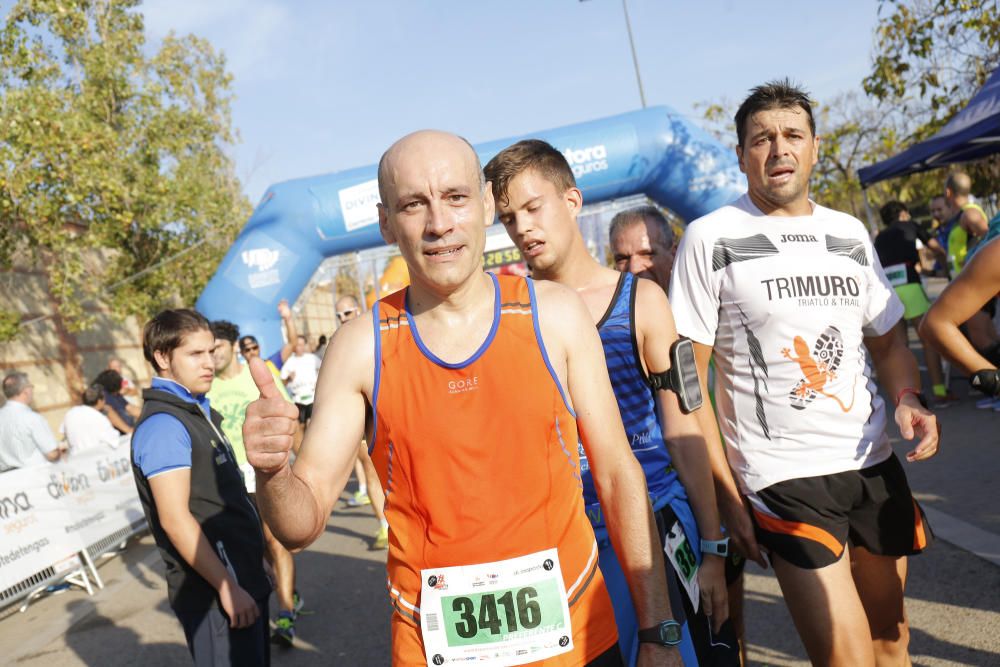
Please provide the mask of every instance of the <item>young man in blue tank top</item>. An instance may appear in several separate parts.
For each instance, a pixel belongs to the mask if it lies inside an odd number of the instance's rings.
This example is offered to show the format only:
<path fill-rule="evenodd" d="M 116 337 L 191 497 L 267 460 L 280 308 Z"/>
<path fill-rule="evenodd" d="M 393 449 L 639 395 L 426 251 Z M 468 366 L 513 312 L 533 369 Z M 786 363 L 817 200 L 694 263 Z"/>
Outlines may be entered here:
<path fill-rule="evenodd" d="M 701 542 L 715 553 L 724 547 L 705 442 L 695 416 L 682 414 L 676 395 L 667 391 L 652 391 L 647 374 L 665 371 L 670 367 L 669 349 L 677 337 L 666 294 L 653 283 L 600 265 L 588 252 L 576 221 L 583 199 L 566 158 L 547 142 L 526 139 L 502 151 L 485 167 L 486 179 L 492 182 L 498 216 L 530 267 L 534 278 L 555 281 L 578 291 L 600 332 L 613 387 L 632 450 L 642 467 L 661 534 L 677 550 L 674 556 L 681 568 L 667 564 L 678 576 L 669 575 L 672 609 L 685 632 L 681 650 L 686 664 L 697 664 L 696 656 L 706 659 L 709 647 L 708 616 L 716 633 L 729 616 L 722 556 L 701 554 Z M 600 566 L 612 597 L 623 656 L 634 665 L 639 631 L 622 571 L 610 542 L 595 487 L 581 456 L 584 478 L 584 501 L 600 545 Z M 700 606 L 697 614 L 684 623 L 685 616 L 694 612 L 690 597 Z M 691 642 L 693 628 L 701 641 Z M 687 567 L 688 561 L 698 562 L 699 568 Z"/>

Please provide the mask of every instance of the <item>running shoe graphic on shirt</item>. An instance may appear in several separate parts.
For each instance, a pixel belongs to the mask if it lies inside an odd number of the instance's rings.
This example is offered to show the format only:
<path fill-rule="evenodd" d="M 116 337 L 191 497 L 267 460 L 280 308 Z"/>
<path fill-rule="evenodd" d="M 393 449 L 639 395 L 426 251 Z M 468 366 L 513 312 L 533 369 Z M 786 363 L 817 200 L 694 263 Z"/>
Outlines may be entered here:
<path fill-rule="evenodd" d="M 858 239 L 850 238 L 846 239 L 828 235 L 826 235 L 826 245 L 828 252 L 848 257 L 864 267 L 868 266 L 868 260 L 864 246 Z"/>
<path fill-rule="evenodd" d="M 720 238 L 715 241 L 713 248 L 713 270 L 718 271 L 733 263 L 762 258 L 779 254 L 779 251 L 763 233 L 743 238 Z"/>
<path fill-rule="evenodd" d="M 770 434 L 762 396 L 760 392 L 760 385 L 763 384 L 765 391 L 769 391 L 767 387 L 768 369 L 759 340 L 748 326 L 746 315 L 742 309 L 737 306 L 740 311 L 741 323 L 746 335 L 749 354 L 748 364 L 754 383 L 754 392 L 756 417 L 765 436 L 770 440 Z"/>
<path fill-rule="evenodd" d="M 845 413 L 850 411 L 854 402 L 854 388 L 856 383 L 852 383 L 852 395 L 850 404 L 845 405 L 839 397 L 826 391 L 827 384 L 835 379 L 844 355 L 844 346 L 841 332 L 835 326 L 828 326 L 818 338 L 811 352 L 806 341 L 800 336 L 795 336 L 793 344 L 795 354 L 788 348 L 784 348 L 780 351 L 784 357 L 797 363 L 804 377 L 797 382 L 790 392 L 789 397 L 792 408 L 803 410 L 819 396 L 827 397 L 833 399 Z"/>

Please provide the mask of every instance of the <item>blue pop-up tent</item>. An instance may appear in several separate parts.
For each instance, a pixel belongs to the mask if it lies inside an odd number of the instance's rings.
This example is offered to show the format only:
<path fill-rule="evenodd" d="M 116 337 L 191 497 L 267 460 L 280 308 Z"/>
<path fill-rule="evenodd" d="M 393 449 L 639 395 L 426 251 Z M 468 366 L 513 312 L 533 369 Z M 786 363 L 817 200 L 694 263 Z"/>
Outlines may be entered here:
<path fill-rule="evenodd" d="M 1000 151 L 1000 68 L 997 68 L 965 108 L 959 112 L 934 136 L 891 158 L 859 170 L 858 175 L 863 188 L 881 180 L 929 170 L 950 164 L 978 159 Z"/>
<path fill-rule="evenodd" d="M 385 244 L 378 228 L 376 164 L 345 171 L 271 185 L 196 303 L 196 308 L 211 319 L 228 319 L 257 337 L 266 356 L 281 348 L 281 322 L 275 309 L 280 298 L 296 299 L 325 258 Z M 733 151 L 667 107 L 657 107 L 535 133 L 527 135 L 547 140 L 565 155 L 588 204 L 642 193 L 689 221 L 730 202 L 745 191 L 745 183 Z M 474 146 L 483 164 L 505 147 L 524 137 L 513 137 Z"/>

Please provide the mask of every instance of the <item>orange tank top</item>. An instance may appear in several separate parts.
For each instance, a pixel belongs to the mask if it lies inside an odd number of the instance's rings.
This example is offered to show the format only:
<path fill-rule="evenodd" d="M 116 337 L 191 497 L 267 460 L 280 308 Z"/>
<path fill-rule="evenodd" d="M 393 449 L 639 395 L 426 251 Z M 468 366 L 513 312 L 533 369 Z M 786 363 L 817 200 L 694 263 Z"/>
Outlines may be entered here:
<path fill-rule="evenodd" d="M 547 665 L 583 665 L 612 646 L 617 638 L 612 608 L 598 565 L 597 545 L 583 505 L 577 424 L 548 358 L 540 334 L 532 280 L 490 274 L 494 284 L 493 326 L 480 348 L 466 362 L 451 364 L 440 360 L 424 345 L 407 307 L 405 288 L 379 301 L 374 308 L 376 370 L 373 397 L 375 419 L 371 455 L 386 494 L 385 516 L 389 524 L 388 587 L 393 607 L 393 664 L 426 664 L 419 630 L 421 570 L 498 561 L 557 548 L 573 624 L 574 650 L 543 663 Z"/>

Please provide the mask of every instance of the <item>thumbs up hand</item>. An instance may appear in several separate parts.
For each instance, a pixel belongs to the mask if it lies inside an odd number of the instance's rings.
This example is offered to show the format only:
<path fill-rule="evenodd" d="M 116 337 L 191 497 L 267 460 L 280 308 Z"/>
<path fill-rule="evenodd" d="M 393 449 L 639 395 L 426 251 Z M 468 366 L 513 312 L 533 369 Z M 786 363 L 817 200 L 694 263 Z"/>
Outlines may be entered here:
<path fill-rule="evenodd" d="M 244 443 L 248 461 L 257 471 L 267 474 L 275 474 L 287 465 L 297 426 L 298 408 L 284 399 L 275 384 L 274 377 L 263 360 L 254 358 L 249 361 L 250 371 L 261 397 L 248 405 L 243 426 Z"/>

